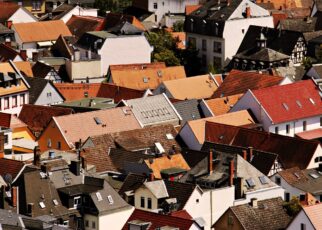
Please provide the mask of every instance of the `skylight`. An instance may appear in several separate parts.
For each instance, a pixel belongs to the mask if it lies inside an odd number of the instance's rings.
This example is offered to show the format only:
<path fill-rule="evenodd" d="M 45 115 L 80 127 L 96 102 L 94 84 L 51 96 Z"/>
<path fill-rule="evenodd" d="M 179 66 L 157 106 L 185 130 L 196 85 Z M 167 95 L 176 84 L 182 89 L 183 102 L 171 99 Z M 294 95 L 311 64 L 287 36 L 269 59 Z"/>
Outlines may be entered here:
<path fill-rule="evenodd" d="M 260 176 L 259 179 L 262 184 L 268 184 L 269 183 L 268 178 L 264 176 Z"/>
<path fill-rule="evenodd" d="M 299 179 L 300 178 L 299 174 L 295 172 L 294 175 Z"/>
<path fill-rule="evenodd" d="M 40 207 L 43 209 L 46 207 L 44 203 L 45 202 L 39 202 Z"/>
<path fill-rule="evenodd" d="M 302 108 L 302 105 L 300 101 L 298 100 L 296 100 L 297 105 L 301 108 Z"/>
<path fill-rule="evenodd" d="M 144 77 L 143 80 L 144 83 L 148 83 L 148 78 L 146 77 Z"/>
<path fill-rule="evenodd" d="M 315 105 L 315 101 L 311 98 L 309 98 L 310 102 L 314 105 Z"/>
<path fill-rule="evenodd" d="M 255 187 L 255 183 L 253 178 L 248 178 L 250 179 L 246 179 L 246 184 L 247 182 L 248 187 L 253 188 L 251 187 Z"/>
<path fill-rule="evenodd" d="M 101 195 L 100 192 L 96 192 L 96 196 L 98 200 L 98 201 L 102 201 L 103 200 Z"/>
<path fill-rule="evenodd" d="M 101 120 L 97 117 L 94 117 L 94 119 L 97 125 L 98 125 L 102 124 Z"/>
<path fill-rule="evenodd" d="M 310 173 L 309 175 L 313 178 L 316 179 L 320 177 L 314 173 Z"/>
<path fill-rule="evenodd" d="M 284 105 L 285 110 L 289 110 L 289 108 L 287 104 L 286 103 L 282 103 L 283 107 Z"/>
<path fill-rule="evenodd" d="M 55 198 L 53 201 L 53 202 L 55 206 L 58 206 L 59 203 L 58 202 Z"/>
<path fill-rule="evenodd" d="M 173 140 L 174 138 L 172 134 L 171 133 L 167 133 L 166 136 L 168 140 Z"/>
<path fill-rule="evenodd" d="M 107 200 L 108 198 L 109 203 L 112 204 L 114 203 L 113 199 L 111 195 L 108 195 Z"/>

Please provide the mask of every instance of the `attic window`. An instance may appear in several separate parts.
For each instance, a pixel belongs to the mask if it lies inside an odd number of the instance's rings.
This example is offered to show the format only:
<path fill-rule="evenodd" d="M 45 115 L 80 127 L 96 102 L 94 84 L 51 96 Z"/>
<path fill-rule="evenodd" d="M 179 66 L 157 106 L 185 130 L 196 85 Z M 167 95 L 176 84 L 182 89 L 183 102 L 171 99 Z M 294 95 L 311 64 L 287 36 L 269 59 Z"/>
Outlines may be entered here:
<path fill-rule="evenodd" d="M 311 98 L 309 98 L 310 102 L 314 105 L 315 105 L 315 101 Z"/>
<path fill-rule="evenodd" d="M 302 108 L 302 103 L 301 105 L 300 101 L 296 100 L 297 105 L 301 108 Z"/>
<path fill-rule="evenodd" d="M 113 204 L 114 203 L 113 199 L 111 195 L 108 195 L 107 197 L 109 204 Z"/>
<path fill-rule="evenodd" d="M 94 117 L 94 119 L 97 125 L 98 125 L 102 124 L 101 120 L 97 117 Z"/>
<path fill-rule="evenodd" d="M 262 176 L 260 176 L 259 179 L 262 184 L 268 184 L 269 182 L 267 178 L 268 177 Z"/>
<path fill-rule="evenodd" d="M 39 202 L 40 207 L 43 209 L 46 207 L 44 203 L 45 202 Z"/>
<path fill-rule="evenodd" d="M 88 97 L 88 92 L 86 92 L 88 91 L 84 92 L 84 97 Z"/>
<path fill-rule="evenodd" d="M 299 180 L 300 178 L 299 174 L 295 172 L 294 174 Z"/>
<path fill-rule="evenodd" d="M 317 179 L 319 176 L 314 173 L 310 173 L 309 175 L 314 179 Z"/>
<path fill-rule="evenodd" d="M 284 105 L 285 110 L 287 110 L 288 112 L 289 108 L 288 105 L 286 103 L 282 103 L 283 107 Z"/>
<path fill-rule="evenodd" d="M 146 77 L 144 77 L 143 80 L 144 83 L 148 83 L 148 78 Z"/>
<path fill-rule="evenodd" d="M 58 206 L 59 203 L 58 202 L 55 198 L 53 201 L 53 204 L 56 206 Z"/>
<path fill-rule="evenodd" d="M 251 188 L 255 187 L 255 183 L 253 178 L 248 178 L 250 179 L 246 179 L 247 186 L 250 188 Z"/>
<path fill-rule="evenodd" d="M 167 133 L 166 136 L 168 140 L 173 140 L 174 138 L 172 134 L 171 133 Z"/>
<path fill-rule="evenodd" d="M 100 192 L 96 192 L 96 196 L 98 200 L 98 201 L 102 201 L 103 200 L 101 195 Z"/>

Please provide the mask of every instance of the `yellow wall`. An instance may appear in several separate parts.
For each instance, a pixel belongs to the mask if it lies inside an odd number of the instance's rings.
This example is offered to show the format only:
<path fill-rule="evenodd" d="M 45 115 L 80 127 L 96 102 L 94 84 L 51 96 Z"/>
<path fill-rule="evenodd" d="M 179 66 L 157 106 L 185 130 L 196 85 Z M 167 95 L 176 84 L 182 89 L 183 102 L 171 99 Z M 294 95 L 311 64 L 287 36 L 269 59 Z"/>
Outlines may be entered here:
<path fill-rule="evenodd" d="M 51 120 L 51 121 L 39 138 L 38 140 L 38 144 L 41 151 L 45 151 L 51 149 L 57 149 L 57 144 L 60 140 L 61 144 L 61 150 L 70 150 L 70 148 L 66 142 L 59 129 L 53 120 Z M 49 138 L 51 141 L 51 148 L 48 148 L 48 142 Z"/>
<path fill-rule="evenodd" d="M 31 132 L 27 127 L 20 127 L 22 128 L 17 128 L 13 129 L 13 131 L 12 138 L 15 139 L 24 138 L 30 140 L 35 140 L 35 138 L 34 136 Z"/>
<path fill-rule="evenodd" d="M 23 3 L 23 7 L 24 7 L 33 14 L 41 14 L 45 13 L 45 1 L 43 0 L 38 0 L 41 1 L 41 9 L 39 10 L 32 10 L 32 2 L 34 1 L 30 0 L 24 0 Z"/>

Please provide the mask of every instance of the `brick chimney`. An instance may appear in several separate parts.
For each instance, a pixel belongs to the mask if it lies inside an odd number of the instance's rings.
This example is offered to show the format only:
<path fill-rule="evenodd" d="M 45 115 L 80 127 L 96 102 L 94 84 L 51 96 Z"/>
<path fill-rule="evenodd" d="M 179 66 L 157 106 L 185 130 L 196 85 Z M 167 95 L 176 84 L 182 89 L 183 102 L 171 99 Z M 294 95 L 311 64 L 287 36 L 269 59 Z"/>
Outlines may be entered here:
<path fill-rule="evenodd" d="M 210 150 L 209 153 L 209 163 L 208 170 L 209 168 L 209 173 L 210 175 L 213 171 L 213 150 Z"/>
<path fill-rule="evenodd" d="M 151 172 L 150 175 L 150 181 L 154 181 L 155 178 L 153 172 Z"/>
<path fill-rule="evenodd" d="M 250 163 L 253 157 L 253 147 L 248 147 L 249 158 L 248 160 Z"/>
<path fill-rule="evenodd" d="M 251 16 L 251 10 L 250 6 L 246 6 L 246 8 L 245 12 L 246 18 L 250 18 Z"/>
<path fill-rule="evenodd" d="M 11 29 L 13 22 L 11 20 L 7 20 L 9 21 L 5 21 L 7 22 L 5 23 L 7 28 Z"/>
<path fill-rule="evenodd" d="M 13 207 L 17 207 L 17 202 L 18 192 L 18 188 L 14 186 L 14 187 L 11 188 L 11 193 L 12 205 Z"/>
<path fill-rule="evenodd" d="M 25 50 L 20 50 L 20 55 L 23 60 L 27 60 L 27 51 Z"/>
<path fill-rule="evenodd" d="M 234 165 L 234 160 L 231 160 L 229 166 L 229 185 L 231 186 L 233 185 L 234 175 L 234 170 L 235 172 Z"/>
<path fill-rule="evenodd" d="M 34 157 L 33 164 L 37 166 L 40 166 L 40 156 L 41 154 L 40 149 L 37 145 L 34 149 Z"/>
<path fill-rule="evenodd" d="M 253 208 L 257 208 L 258 207 L 258 203 L 257 198 L 251 198 L 251 202 L 250 203 Z"/>

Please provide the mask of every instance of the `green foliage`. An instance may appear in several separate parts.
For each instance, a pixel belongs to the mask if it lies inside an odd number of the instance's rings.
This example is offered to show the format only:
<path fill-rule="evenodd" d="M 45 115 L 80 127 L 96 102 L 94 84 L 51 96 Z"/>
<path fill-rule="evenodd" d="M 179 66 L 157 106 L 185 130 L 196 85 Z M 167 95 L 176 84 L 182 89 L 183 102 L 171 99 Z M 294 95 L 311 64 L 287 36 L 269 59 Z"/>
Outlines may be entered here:
<path fill-rule="evenodd" d="M 184 30 L 184 21 L 176 21 L 173 25 L 173 31 L 176 32 L 183 32 Z"/>
<path fill-rule="evenodd" d="M 94 5 L 95 8 L 99 9 L 99 15 L 104 16 L 106 15 L 106 11 L 116 12 L 118 13 L 122 13 L 125 8 L 131 6 L 131 0 L 95 0 Z"/>
<path fill-rule="evenodd" d="M 304 66 L 305 70 L 307 70 L 311 68 L 312 66 L 312 61 L 310 57 L 304 57 L 302 61 L 302 65 Z"/>
<path fill-rule="evenodd" d="M 300 204 L 300 202 L 298 198 L 294 196 L 289 202 L 285 202 L 284 205 L 283 205 L 289 215 L 294 217 L 296 215 L 300 212 L 302 208 Z"/>
<path fill-rule="evenodd" d="M 213 74 L 217 74 L 221 72 L 220 68 L 219 67 L 212 64 L 209 64 L 208 67 L 208 72 L 212 73 Z"/>
<path fill-rule="evenodd" d="M 185 67 L 186 73 L 189 76 L 200 74 L 201 64 L 200 59 L 196 56 L 198 55 L 198 51 L 192 48 L 188 48 L 183 50 L 177 48 L 178 39 L 173 38 L 170 33 L 164 30 L 156 30 L 158 31 L 146 33 L 146 36 L 151 46 L 155 47 L 152 54 L 152 61 L 158 61 L 165 62 L 167 66 L 175 66 L 182 65 Z"/>

